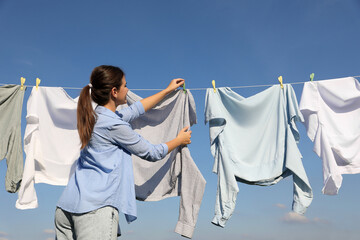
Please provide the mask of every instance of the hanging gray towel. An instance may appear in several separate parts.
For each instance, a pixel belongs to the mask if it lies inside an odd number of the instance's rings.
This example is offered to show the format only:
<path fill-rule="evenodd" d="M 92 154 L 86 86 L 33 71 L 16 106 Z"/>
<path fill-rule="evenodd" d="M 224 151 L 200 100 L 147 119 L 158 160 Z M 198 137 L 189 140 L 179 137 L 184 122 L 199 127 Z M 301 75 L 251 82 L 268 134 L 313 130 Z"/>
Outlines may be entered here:
<path fill-rule="evenodd" d="M 21 86 L 17 85 L 0 86 L 0 137 L 1 135 L 0 144 L 0 160 L 6 158 L 7 164 L 7 170 L 5 180 L 5 187 L 8 192 L 14 193 L 18 191 L 21 182 L 23 171 L 23 152 L 21 134 L 21 115 L 24 95 L 26 87 L 21 90 Z"/>
<path fill-rule="evenodd" d="M 184 146 L 174 150 L 163 159 L 156 162 L 150 162 L 133 155 L 134 173 L 136 192 L 137 199 L 143 201 L 158 201 L 169 197 L 180 196 L 180 210 L 178 222 L 175 229 L 175 232 L 191 239 L 196 224 L 199 210 L 203 196 L 206 182 L 193 160 L 190 154 L 188 147 Z M 175 138 L 180 130 L 187 126 L 190 126 L 196 123 L 196 115 L 195 102 L 189 90 L 186 94 L 182 90 L 178 90 L 171 93 L 152 109 L 130 123 L 133 129 L 153 144 L 157 144 L 167 142 Z M 142 98 L 129 91 L 127 101 L 129 105 L 142 99 Z"/>

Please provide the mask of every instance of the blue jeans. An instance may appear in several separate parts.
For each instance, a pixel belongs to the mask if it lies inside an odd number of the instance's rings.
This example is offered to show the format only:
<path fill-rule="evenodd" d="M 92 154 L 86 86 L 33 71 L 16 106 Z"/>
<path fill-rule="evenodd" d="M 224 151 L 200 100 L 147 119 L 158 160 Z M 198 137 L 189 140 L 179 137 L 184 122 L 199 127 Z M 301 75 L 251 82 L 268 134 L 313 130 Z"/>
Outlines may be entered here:
<path fill-rule="evenodd" d="M 119 217 L 118 212 L 115 208 L 110 206 L 108 206 L 86 213 L 80 214 L 72 213 L 65 211 L 60 208 L 57 208 L 55 214 L 55 218 L 56 240 L 116 240 L 117 238 Z"/>

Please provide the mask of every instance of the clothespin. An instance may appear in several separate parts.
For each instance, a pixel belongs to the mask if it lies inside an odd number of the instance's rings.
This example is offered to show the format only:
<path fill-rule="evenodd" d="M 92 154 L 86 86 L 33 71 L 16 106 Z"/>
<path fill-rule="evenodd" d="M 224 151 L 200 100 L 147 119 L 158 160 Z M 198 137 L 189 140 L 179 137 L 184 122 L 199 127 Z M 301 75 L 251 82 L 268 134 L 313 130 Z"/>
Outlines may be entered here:
<path fill-rule="evenodd" d="M 282 90 L 283 88 L 283 80 L 282 76 L 279 76 L 278 79 L 280 83 Z"/>
<path fill-rule="evenodd" d="M 24 84 L 26 80 L 24 77 L 21 77 L 21 90 L 23 90 Z"/>
<path fill-rule="evenodd" d="M 41 81 L 39 78 L 36 78 L 36 90 L 38 90 L 38 87 Z"/>
<path fill-rule="evenodd" d="M 313 81 L 314 77 L 314 73 L 311 73 L 310 76 L 310 81 Z"/>
<path fill-rule="evenodd" d="M 185 82 L 183 84 L 183 92 L 186 93 Z"/>
<path fill-rule="evenodd" d="M 216 93 L 215 82 L 215 80 L 212 80 L 213 90 L 214 88 L 214 93 Z"/>

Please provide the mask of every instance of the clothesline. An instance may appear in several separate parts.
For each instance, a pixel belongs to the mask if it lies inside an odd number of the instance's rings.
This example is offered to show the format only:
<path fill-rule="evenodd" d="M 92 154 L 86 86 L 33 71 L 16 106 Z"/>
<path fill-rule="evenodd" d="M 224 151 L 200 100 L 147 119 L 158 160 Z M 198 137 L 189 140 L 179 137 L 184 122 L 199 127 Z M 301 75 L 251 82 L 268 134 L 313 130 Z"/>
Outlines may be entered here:
<path fill-rule="evenodd" d="M 257 85 L 238 86 L 228 87 L 232 89 L 242 88 L 246 88 L 263 87 L 267 87 L 279 84 L 279 83 L 275 84 Z M 164 89 L 131 89 L 129 90 L 136 91 L 160 91 Z M 195 91 L 200 90 L 205 90 L 212 87 L 207 87 L 209 88 L 187 88 L 187 90 Z M 80 90 L 83 88 L 67 87 L 61 87 L 64 89 Z M 283 83 L 286 84 L 293 84 L 291 85 L 298 84 L 302 84 L 307 82 L 309 81 L 303 81 L 305 82 L 301 82 Z M 30 87 L 35 87 L 35 85 L 25 85 L 23 86 Z M 360 77 L 360 75 L 356 76 L 349 76 L 352 77 L 356 78 Z M 8 85 L 10 84 L 0 83 L 0 85 Z M 318 81 L 324 81 L 322 80 L 315 80 Z M 47 86 L 43 86 L 41 87 L 45 87 Z M 328 80 L 327 78 L 326 80 Z"/>

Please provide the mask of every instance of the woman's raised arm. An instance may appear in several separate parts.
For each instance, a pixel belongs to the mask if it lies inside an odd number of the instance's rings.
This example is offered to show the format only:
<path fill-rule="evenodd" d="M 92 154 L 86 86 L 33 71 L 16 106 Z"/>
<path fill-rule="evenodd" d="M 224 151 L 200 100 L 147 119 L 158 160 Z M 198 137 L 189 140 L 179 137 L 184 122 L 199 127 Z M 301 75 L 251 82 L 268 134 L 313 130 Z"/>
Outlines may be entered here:
<path fill-rule="evenodd" d="M 147 111 L 152 108 L 159 102 L 168 94 L 184 84 L 185 80 L 180 78 L 176 78 L 178 79 L 173 79 L 170 83 L 167 88 L 149 97 L 145 98 L 139 101 L 142 103 L 142 104 L 145 110 L 146 111 Z"/>

